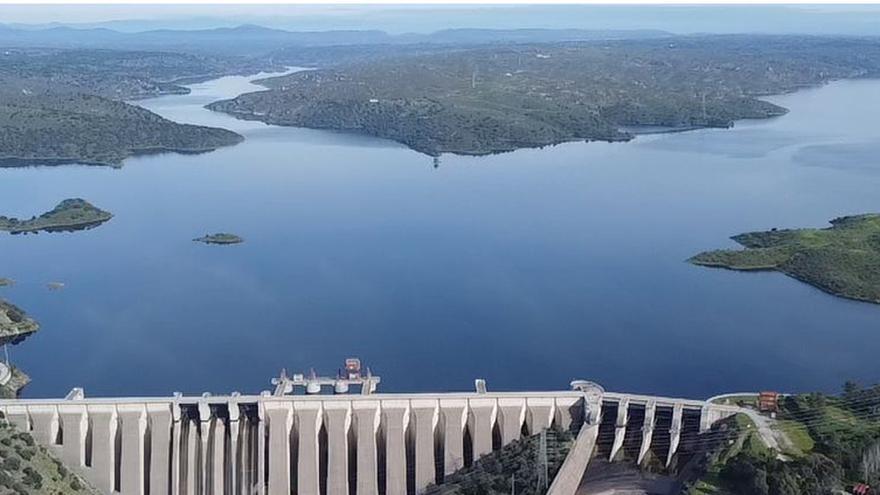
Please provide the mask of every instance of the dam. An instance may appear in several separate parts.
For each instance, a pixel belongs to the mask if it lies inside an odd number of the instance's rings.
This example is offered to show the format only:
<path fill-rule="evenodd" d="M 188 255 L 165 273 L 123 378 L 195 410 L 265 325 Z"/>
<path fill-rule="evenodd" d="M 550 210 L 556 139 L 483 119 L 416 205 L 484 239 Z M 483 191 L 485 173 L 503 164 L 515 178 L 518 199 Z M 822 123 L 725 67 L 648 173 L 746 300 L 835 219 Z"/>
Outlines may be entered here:
<path fill-rule="evenodd" d="M 629 448 L 640 464 L 654 445 L 662 447 L 653 451 L 668 464 L 688 446 L 687 432 L 707 431 L 714 422 L 745 410 L 735 407 L 694 400 L 616 393 L 572 384 L 571 390 L 539 392 L 489 392 L 478 386 L 476 391 L 428 394 L 274 395 L 267 391 L 258 395 L 184 396 L 179 394 L 161 398 L 88 398 L 76 388 L 64 399 L 0 400 L 0 409 L 8 421 L 50 450 L 104 494 L 138 495 L 417 495 L 475 460 L 518 439 L 552 427 L 571 431 L 577 439 L 548 489 L 551 495 L 574 495 L 589 461 L 598 454 L 613 459 Z"/>

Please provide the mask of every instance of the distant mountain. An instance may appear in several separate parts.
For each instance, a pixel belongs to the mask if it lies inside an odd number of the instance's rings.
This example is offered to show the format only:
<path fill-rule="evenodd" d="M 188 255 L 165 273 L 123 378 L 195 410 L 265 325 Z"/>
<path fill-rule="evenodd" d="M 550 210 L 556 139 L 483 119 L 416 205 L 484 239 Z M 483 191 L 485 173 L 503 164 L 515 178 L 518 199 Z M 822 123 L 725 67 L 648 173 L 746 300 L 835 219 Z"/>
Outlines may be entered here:
<path fill-rule="evenodd" d="M 578 41 L 660 38 L 673 36 L 670 32 L 658 30 L 597 30 L 573 29 L 447 29 L 428 34 L 400 35 L 401 39 L 410 39 L 416 42 L 441 43 L 456 43 L 479 44 L 502 42 L 532 43 Z"/>
<path fill-rule="evenodd" d="M 364 45 L 453 44 L 482 44 L 500 42 L 550 42 L 613 39 L 640 39 L 670 36 L 667 32 L 652 30 L 515 29 L 511 30 L 479 29 L 451 29 L 428 34 L 414 33 L 395 35 L 376 30 L 348 30 L 296 32 L 250 25 L 193 30 L 162 29 L 138 32 L 123 32 L 103 27 L 81 28 L 51 25 L 45 26 L 0 25 L 0 46 L 13 47 L 86 48 L 105 48 L 135 50 L 181 51 L 200 54 L 263 56 L 284 48 Z"/>

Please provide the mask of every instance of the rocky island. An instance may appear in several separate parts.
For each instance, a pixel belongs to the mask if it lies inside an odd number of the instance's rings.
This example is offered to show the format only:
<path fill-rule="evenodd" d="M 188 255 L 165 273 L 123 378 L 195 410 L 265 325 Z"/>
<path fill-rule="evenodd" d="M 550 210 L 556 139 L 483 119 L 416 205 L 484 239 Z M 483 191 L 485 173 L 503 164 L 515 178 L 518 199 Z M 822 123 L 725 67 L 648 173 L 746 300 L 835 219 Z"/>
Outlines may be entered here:
<path fill-rule="evenodd" d="M 216 234 L 211 234 L 201 237 L 193 239 L 193 241 L 208 244 L 228 245 L 233 244 L 238 244 L 244 242 L 244 239 L 234 234 L 228 233 L 214 233 Z"/>
<path fill-rule="evenodd" d="M 398 141 L 412 149 L 433 156 L 445 153 L 480 155 L 579 140 L 619 141 L 633 139 L 633 128 L 685 129 L 732 126 L 735 120 L 775 117 L 788 110 L 763 100 L 763 96 L 787 92 L 841 78 L 864 77 L 880 74 L 880 43 L 873 40 L 764 36 L 684 36 L 659 39 L 558 43 L 531 43 L 448 48 L 424 54 L 397 53 L 391 47 L 385 57 L 260 80 L 269 89 L 210 104 L 208 108 L 241 118 L 280 125 L 347 131 Z"/>
<path fill-rule="evenodd" d="M 82 199 L 67 199 L 63 201 L 50 211 L 27 220 L 0 216 L 0 230 L 8 232 L 12 234 L 33 233 L 41 231 L 50 232 L 75 231 L 93 228 L 111 219 L 113 215 L 96 207 Z"/>
<path fill-rule="evenodd" d="M 776 230 L 741 234 L 731 238 L 746 248 L 742 250 L 718 250 L 701 253 L 691 258 L 690 262 L 698 265 L 748 271 L 775 270 L 812 285 L 822 290 L 837 296 L 880 304 L 880 214 L 866 214 L 838 218 L 831 221 L 831 227 L 823 229 L 812 229 Z"/>
<path fill-rule="evenodd" d="M 9 286 L 14 285 L 14 281 L 12 279 L 0 277 L 0 287 L 5 287 Z"/>

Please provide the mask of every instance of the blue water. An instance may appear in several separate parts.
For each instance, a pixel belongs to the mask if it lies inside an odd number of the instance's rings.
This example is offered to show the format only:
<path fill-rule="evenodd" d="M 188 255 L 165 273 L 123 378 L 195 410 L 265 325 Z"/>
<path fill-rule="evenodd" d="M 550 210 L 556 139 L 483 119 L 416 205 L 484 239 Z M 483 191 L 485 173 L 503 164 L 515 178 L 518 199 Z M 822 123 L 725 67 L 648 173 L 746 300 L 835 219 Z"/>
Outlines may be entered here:
<path fill-rule="evenodd" d="M 573 378 L 594 379 L 610 389 L 700 397 L 727 391 L 774 389 L 786 391 L 835 390 L 847 379 L 879 382 L 880 306 L 838 299 L 780 274 L 731 272 L 691 266 L 683 260 L 704 249 L 734 246 L 729 235 L 773 227 L 820 227 L 838 215 L 880 211 L 880 162 L 866 163 L 866 150 L 880 141 L 880 81 L 847 81 L 772 99 L 792 112 L 775 120 L 739 123 L 734 129 L 642 136 L 630 143 L 575 143 L 486 157 L 443 156 L 437 169 L 431 159 L 390 142 L 348 135 L 243 122 L 201 108 L 206 102 L 258 89 L 244 78 L 230 77 L 194 86 L 192 95 L 157 98 L 140 104 L 174 120 L 223 126 L 245 134 L 245 143 L 198 156 L 168 154 L 128 159 L 121 169 L 73 166 L 0 170 L 0 214 L 26 216 L 46 211 L 66 197 L 83 197 L 116 215 L 109 223 L 85 232 L 0 237 L 0 274 L 20 282 L 0 292 L 43 323 L 40 333 L 10 350 L 13 360 L 33 377 L 26 396 L 58 396 L 79 385 L 90 395 L 259 392 L 282 367 L 333 373 L 345 357 L 358 356 L 383 378 L 384 391 L 467 390 L 478 376 L 486 378 L 490 389 L 562 389 Z M 238 246 L 206 246 L 190 240 L 214 231 L 233 231 L 247 240 Z M 51 280 L 67 284 L 62 291 L 48 291 Z M 840 156 L 824 167 L 815 157 Z"/>

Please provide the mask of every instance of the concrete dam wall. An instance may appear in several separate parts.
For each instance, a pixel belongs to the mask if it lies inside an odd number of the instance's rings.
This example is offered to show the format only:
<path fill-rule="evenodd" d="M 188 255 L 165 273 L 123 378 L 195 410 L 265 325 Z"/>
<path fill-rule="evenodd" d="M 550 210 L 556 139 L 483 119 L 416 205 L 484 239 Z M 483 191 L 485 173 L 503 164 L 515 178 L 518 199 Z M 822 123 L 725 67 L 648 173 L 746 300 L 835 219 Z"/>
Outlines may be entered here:
<path fill-rule="evenodd" d="M 617 456 L 637 428 L 639 463 L 647 453 L 655 436 L 663 435 L 668 465 L 678 449 L 684 424 L 696 418 L 698 430 L 706 430 L 714 421 L 736 413 L 736 408 L 686 400 L 607 393 L 597 398 L 577 391 L 556 392 L 405 394 L 285 396 L 237 396 L 105 399 L 29 400 L 0 401 L 0 409 L 17 428 L 28 432 L 103 493 L 131 495 L 414 495 L 478 458 L 522 437 L 553 426 L 578 433 L 576 443 L 549 489 L 553 495 L 572 495 L 591 457 L 597 454 L 597 441 L 605 446 L 602 455 Z M 657 426 L 657 411 L 667 412 L 668 421 Z M 630 411 L 638 411 L 639 425 L 630 421 Z"/>

